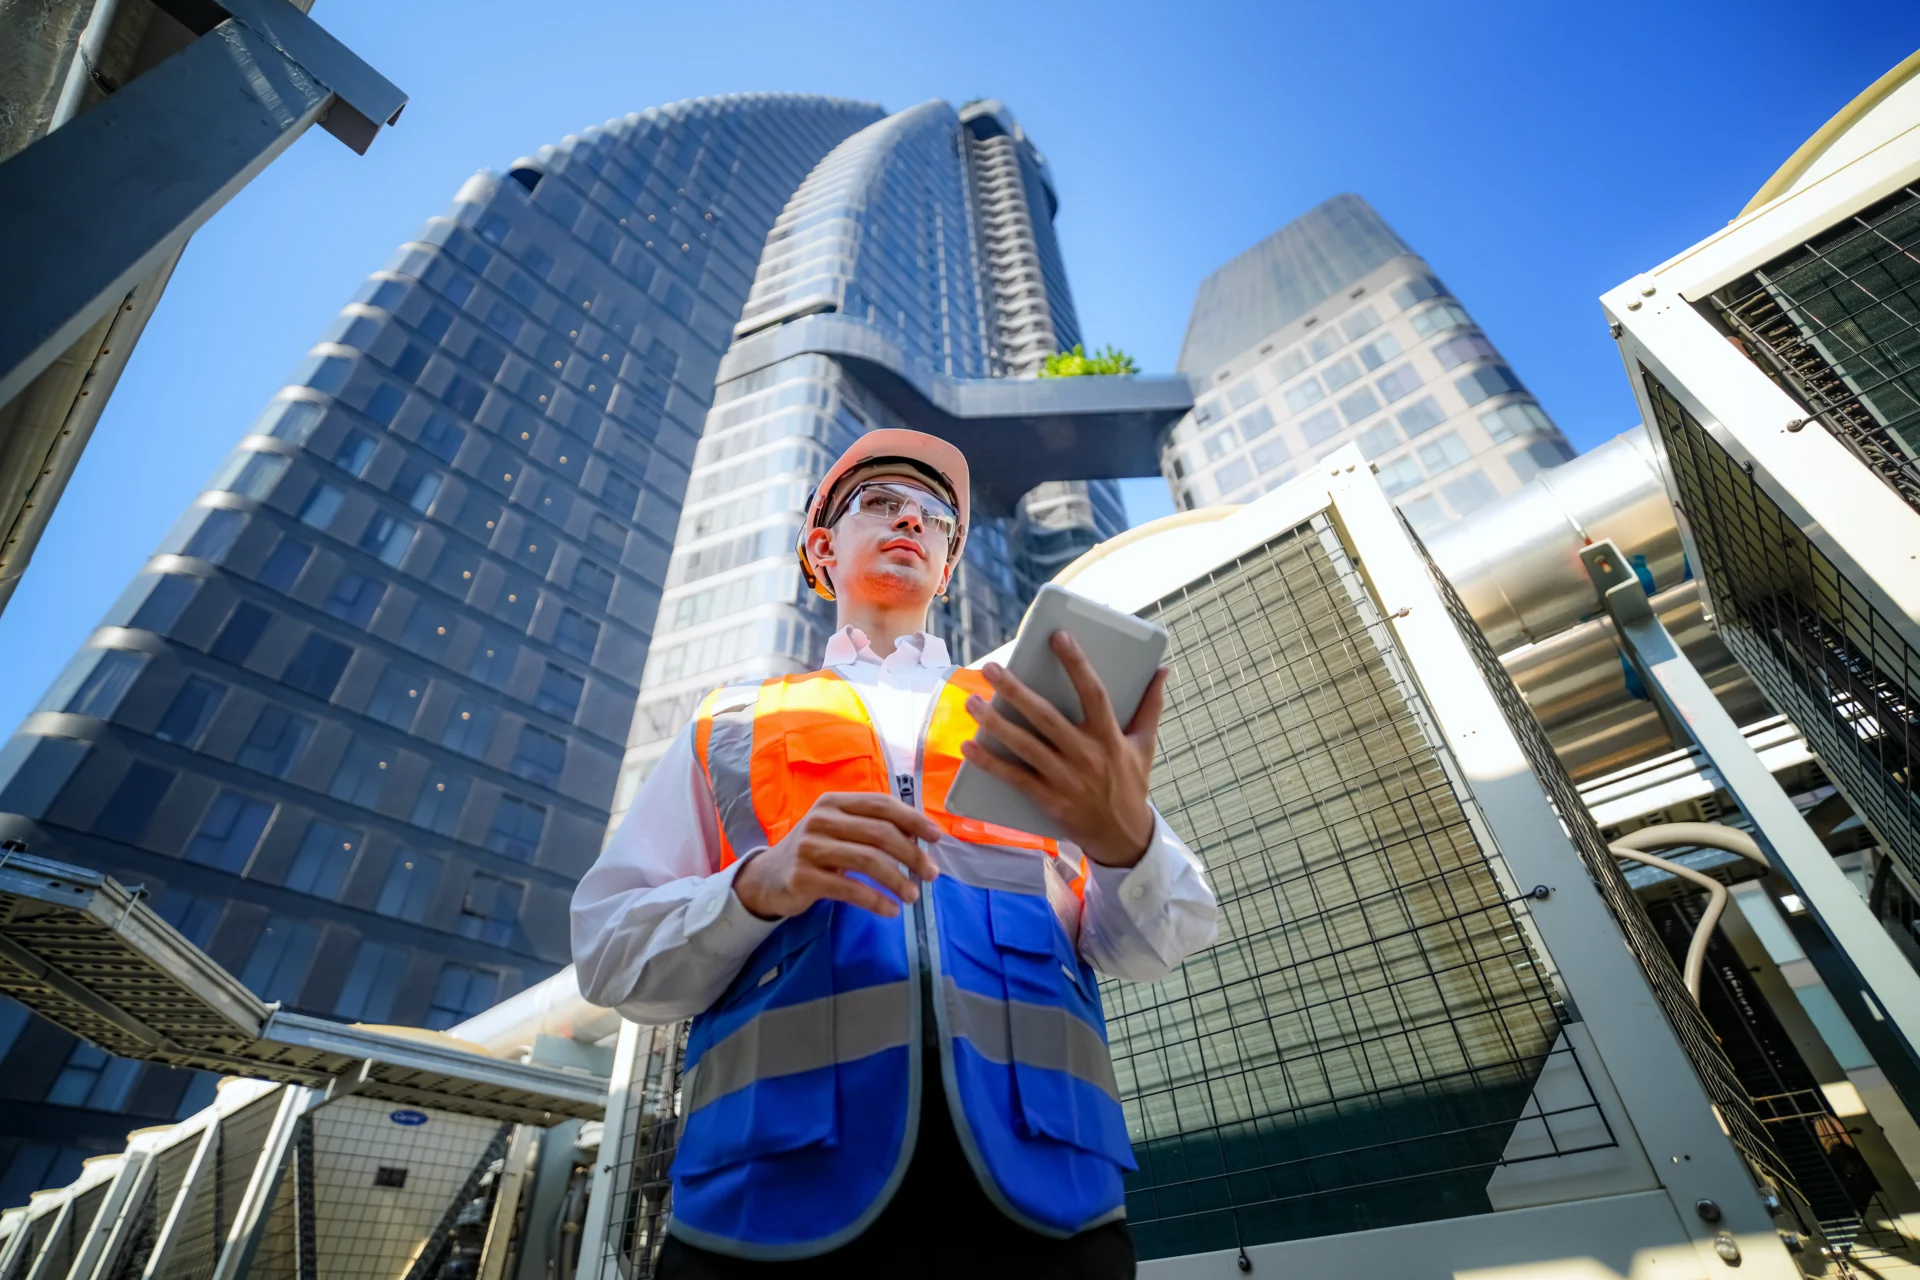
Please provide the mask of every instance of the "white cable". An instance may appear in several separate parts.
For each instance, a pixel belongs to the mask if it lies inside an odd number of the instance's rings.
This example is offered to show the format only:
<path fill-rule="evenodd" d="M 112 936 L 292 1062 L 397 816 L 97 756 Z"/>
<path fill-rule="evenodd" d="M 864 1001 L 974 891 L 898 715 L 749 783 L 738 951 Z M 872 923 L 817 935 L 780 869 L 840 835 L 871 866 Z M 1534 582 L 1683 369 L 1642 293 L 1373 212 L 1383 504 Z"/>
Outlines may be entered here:
<path fill-rule="evenodd" d="M 1683 978 L 1688 992 L 1698 1006 L 1707 945 L 1728 901 L 1728 889 L 1719 881 L 1703 873 L 1656 856 L 1646 851 L 1684 846 L 1702 846 L 1735 853 L 1770 869 L 1766 857 L 1749 833 L 1725 826 L 1707 823 L 1670 823 L 1644 828 L 1624 836 L 1608 846 L 1615 855 L 1660 869 L 1708 890 L 1709 903 L 1693 933 L 1683 969 Z"/>

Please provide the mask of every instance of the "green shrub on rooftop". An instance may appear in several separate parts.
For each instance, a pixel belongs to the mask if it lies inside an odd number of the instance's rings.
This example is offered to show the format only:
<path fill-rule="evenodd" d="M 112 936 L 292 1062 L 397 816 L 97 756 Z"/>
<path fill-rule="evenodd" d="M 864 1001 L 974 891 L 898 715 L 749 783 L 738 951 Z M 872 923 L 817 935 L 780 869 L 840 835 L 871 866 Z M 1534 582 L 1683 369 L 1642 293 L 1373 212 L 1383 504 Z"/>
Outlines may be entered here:
<path fill-rule="evenodd" d="M 1054 353 L 1048 356 L 1039 377 L 1056 377 L 1132 375 L 1139 372 L 1132 356 L 1110 344 L 1091 355 L 1087 354 L 1079 343 L 1069 351 Z"/>

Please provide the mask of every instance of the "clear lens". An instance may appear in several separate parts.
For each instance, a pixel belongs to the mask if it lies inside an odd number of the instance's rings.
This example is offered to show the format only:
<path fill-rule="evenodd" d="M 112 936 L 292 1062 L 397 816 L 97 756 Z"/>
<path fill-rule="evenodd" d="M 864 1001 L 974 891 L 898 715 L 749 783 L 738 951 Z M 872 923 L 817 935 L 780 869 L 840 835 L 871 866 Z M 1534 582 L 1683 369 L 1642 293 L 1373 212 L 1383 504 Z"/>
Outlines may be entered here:
<path fill-rule="evenodd" d="M 950 544 L 958 522 L 957 514 L 950 505 L 929 491 L 888 482 L 878 482 L 859 486 L 849 497 L 844 513 L 865 515 L 889 522 L 896 521 L 909 506 L 920 512 L 924 526 L 937 532 Z"/>

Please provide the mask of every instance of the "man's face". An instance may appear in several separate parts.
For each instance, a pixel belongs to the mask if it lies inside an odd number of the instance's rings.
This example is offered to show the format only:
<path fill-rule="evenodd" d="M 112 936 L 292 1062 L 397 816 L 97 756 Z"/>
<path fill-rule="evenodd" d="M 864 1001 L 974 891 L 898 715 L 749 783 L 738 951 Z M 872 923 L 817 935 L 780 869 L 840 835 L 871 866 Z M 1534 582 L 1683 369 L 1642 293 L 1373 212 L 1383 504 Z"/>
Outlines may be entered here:
<path fill-rule="evenodd" d="M 809 537 L 809 555 L 815 565 L 827 571 L 837 598 L 889 605 L 928 604 L 946 582 L 949 548 L 943 532 L 928 521 L 919 507 L 910 503 L 891 519 L 863 511 L 844 513 L 830 528 L 813 530 Z M 857 476 L 835 500 L 841 503 L 862 484 L 885 483 L 937 500 L 925 481 L 912 473 L 881 470 Z"/>

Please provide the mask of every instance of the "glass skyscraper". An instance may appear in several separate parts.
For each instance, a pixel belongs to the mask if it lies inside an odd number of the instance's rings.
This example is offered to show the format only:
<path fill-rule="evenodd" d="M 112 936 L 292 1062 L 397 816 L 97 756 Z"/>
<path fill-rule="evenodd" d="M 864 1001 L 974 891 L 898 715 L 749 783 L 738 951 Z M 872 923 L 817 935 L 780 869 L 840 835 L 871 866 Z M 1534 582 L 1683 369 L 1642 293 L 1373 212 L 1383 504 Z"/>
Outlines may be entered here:
<path fill-rule="evenodd" d="M 1052 223 L 1058 201 L 1043 156 L 1003 105 L 990 99 L 956 108 L 934 100 L 891 115 L 845 140 L 810 173 L 774 226 L 739 322 L 696 455 L 615 808 L 620 813 L 702 696 L 717 684 L 816 666 L 834 613 L 801 584 L 793 552 L 803 500 L 834 457 L 864 430 L 909 424 L 845 360 L 795 337 L 796 355 L 764 355 L 782 325 L 803 336 L 809 316 L 832 320 L 838 349 L 864 344 L 895 370 L 960 380 L 1032 377 L 1050 352 L 1082 340 Z M 1115 482 L 1056 480 L 1029 491 L 1010 515 L 977 518 L 947 598 L 936 602 L 932 624 L 962 663 L 991 650 L 1010 637 L 1033 591 L 1067 561 L 1126 525 Z"/>
<path fill-rule="evenodd" d="M 699 446 L 720 362 L 750 292 L 764 309 L 771 274 L 754 275 L 776 218 L 821 159 L 883 116 L 876 106 L 811 96 L 754 94 L 697 100 L 626 116 L 470 182 L 354 296 L 0 755 L 0 841 L 142 886 L 161 914 L 269 1001 L 350 1020 L 445 1027 L 566 964 L 571 887 L 599 850 L 663 588 L 676 588 L 660 630 L 686 631 L 686 609 L 727 612 L 685 588 L 757 591 L 757 569 L 723 578 L 671 558 L 691 467 L 697 466 L 693 515 L 738 540 L 742 507 L 713 505 L 716 466 L 771 467 L 734 432 Z M 128 1131 L 202 1106 L 212 1079 L 111 1058 L 0 999 L 0 1205 L 62 1180 L 83 1155 L 119 1149 Z M 930 351 L 985 369 L 984 303 L 951 127 L 921 130 L 884 225 L 896 238 L 849 277 Z M 801 407 L 834 383 L 784 380 L 771 397 Z M 740 421 L 769 405 L 735 382 L 721 396 Z M 1010 579 L 987 606 L 1004 627 L 1018 590 Z M 774 453 L 833 444 L 822 434 L 783 436 Z M 781 503 L 735 479 L 725 502 Z M 920 254 L 955 254 L 950 273 L 923 274 Z M 805 635 L 788 634 L 784 651 L 805 654 Z M 793 625 L 813 620 L 786 596 Z"/>
<path fill-rule="evenodd" d="M 1163 469 L 1180 507 L 1246 501 L 1291 479 L 1302 467 L 1355 440 L 1374 464 L 1382 484 L 1417 528 L 1425 532 L 1484 505 L 1573 456 L 1566 439 L 1445 285 L 1365 200 L 1349 193 L 1324 202 L 1212 273 L 1198 291 L 1178 366 L 1203 388 L 1191 414 L 1177 425 L 1163 451 Z"/>

